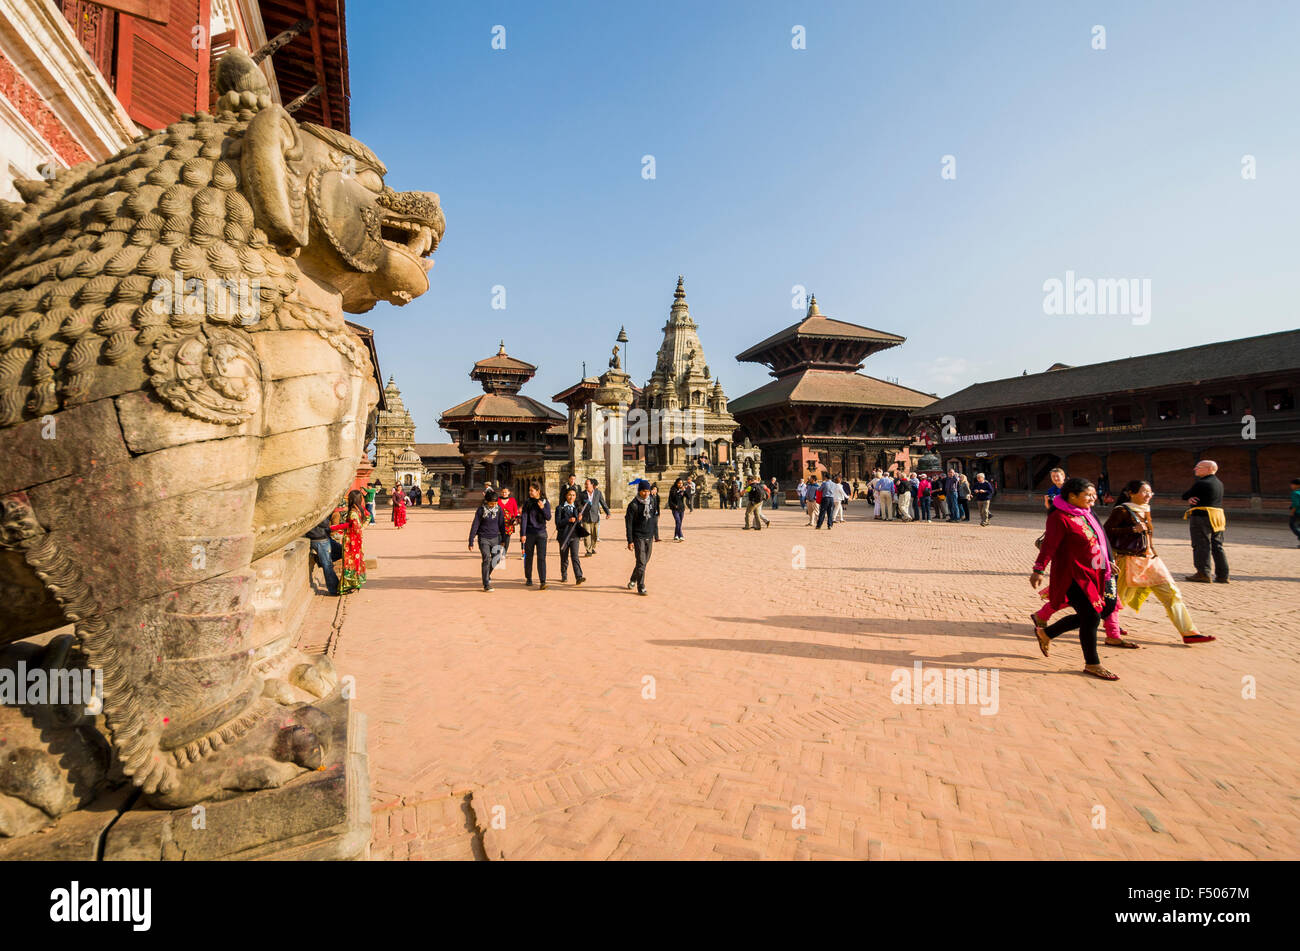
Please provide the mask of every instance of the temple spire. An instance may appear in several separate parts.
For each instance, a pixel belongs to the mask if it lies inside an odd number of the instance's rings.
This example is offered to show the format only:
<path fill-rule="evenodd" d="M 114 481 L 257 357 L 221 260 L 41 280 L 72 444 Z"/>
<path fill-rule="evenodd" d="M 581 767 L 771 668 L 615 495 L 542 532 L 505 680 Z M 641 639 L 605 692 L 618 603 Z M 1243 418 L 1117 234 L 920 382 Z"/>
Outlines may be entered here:
<path fill-rule="evenodd" d="M 504 340 L 500 339 L 499 349 L 497 353 L 498 356 L 506 356 L 506 350 L 504 346 Z"/>
<path fill-rule="evenodd" d="M 684 277 L 679 275 L 674 295 L 674 301 L 685 301 L 684 281 Z"/>
<path fill-rule="evenodd" d="M 808 310 L 806 316 L 809 317 L 818 316 L 822 316 L 816 301 L 815 294 L 810 296 Z"/>

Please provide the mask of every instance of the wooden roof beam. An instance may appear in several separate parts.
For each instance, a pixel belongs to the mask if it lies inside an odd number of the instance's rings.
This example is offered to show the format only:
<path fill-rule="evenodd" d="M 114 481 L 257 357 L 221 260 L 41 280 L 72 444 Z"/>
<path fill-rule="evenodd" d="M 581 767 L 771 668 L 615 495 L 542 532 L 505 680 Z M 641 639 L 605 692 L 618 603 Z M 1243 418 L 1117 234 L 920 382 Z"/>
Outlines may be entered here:
<path fill-rule="evenodd" d="M 322 125 L 328 128 L 332 128 L 331 112 L 324 67 L 323 55 L 320 34 L 320 26 L 317 11 L 317 0 L 306 0 L 307 16 L 314 24 L 310 32 L 316 77 L 316 82 L 320 85 L 322 90 L 319 97 L 322 115 Z"/>
<path fill-rule="evenodd" d="M 251 57 L 255 63 L 259 63 L 267 57 L 272 55 L 303 32 L 312 29 L 315 24 L 313 19 L 305 19 L 299 21 L 289 28 L 280 33 L 253 53 Z"/>

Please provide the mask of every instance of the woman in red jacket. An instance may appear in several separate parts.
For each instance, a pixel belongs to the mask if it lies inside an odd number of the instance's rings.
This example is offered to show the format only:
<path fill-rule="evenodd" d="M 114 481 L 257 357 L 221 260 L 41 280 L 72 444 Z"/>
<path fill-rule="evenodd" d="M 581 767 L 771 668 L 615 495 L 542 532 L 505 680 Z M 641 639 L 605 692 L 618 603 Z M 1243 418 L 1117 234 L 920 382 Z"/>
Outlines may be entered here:
<path fill-rule="evenodd" d="M 1073 610 L 1073 614 L 1046 625 L 1037 614 L 1031 615 L 1041 652 L 1047 656 L 1052 639 L 1069 630 L 1078 629 L 1085 660 L 1085 673 L 1111 682 L 1120 679 L 1101 665 L 1097 650 L 1097 632 L 1102 620 L 1113 612 L 1116 604 L 1114 568 L 1108 542 L 1102 527 L 1091 511 L 1097 497 L 1095 486 L 1086 479 L 1072 478 L 1065 481 L 1059 496 L 1052 500 L 1044 536 L 1030 579 L 1031 586 L 1036 589 L 1042 584 L 1044 570 L 1050 562 L 1051 568 L 1047 603 L 1052 613 L 1068 604 Z"/>

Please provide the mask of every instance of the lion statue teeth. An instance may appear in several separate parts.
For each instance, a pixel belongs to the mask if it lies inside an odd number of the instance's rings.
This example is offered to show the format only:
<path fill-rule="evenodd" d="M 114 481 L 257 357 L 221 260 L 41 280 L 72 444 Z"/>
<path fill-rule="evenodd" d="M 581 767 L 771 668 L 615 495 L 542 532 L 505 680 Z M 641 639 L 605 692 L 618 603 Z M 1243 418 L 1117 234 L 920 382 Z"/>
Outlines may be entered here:
<path fill-rule="evenodd" d="M 355 475 L 379 393 L 367 349 L 345 324 L 344 313 L 364 313 L 383 300 L 400 306 L 423 294 L 445 224 L 436 193 L 394 191 L 383 183 L 387 168 L 365 145 L 341 132 L 296 120 L 272 100 L 262 73 L 244 52 L 232 49 L 218 63 L 216 112 L 191 114 L 102 161 L 60 171 L 47 181 L 16 182 L 23 203 L 0 202 L 0 440 L 7 463 L 0 475 L 0 647 L 0 669 L 6 645 L 73 623 L 78 661 L 104 673 L 103 713 L 117 766 L 159 806 L 172 807 L 287 781 L 320 758 L 310 737 L 330 731 L 312 702 L 337 679 L 285 646 L 300 618 L 287 618 L 275 644 L 259 642 L 259 623 L 272 601 L 253 566 L 290 544 L 332 509 Z M 38 793 L 0 778 L 0 836 L 7 816 L 29 816 L 32 804 L 86 800 Z M 77 767 L 77 789 L 86 789 L 86 767 Z M 94 729 L 88 715 L 74 729 Z"/>

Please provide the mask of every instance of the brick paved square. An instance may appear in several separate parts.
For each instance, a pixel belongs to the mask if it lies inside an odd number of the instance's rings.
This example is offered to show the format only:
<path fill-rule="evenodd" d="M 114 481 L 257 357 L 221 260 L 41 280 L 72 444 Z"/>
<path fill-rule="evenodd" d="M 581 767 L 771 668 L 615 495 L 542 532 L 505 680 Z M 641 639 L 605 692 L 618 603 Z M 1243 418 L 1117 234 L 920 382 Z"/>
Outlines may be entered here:
<path fill-rule="evenodd" d="M 624 589 L 633 556 L 610 538 L 585 564 L 588 584 L 526 589 L 517 556 L 498 569 L 492 594 L 478 587 L 478 556 L 463 547 L 471 512 L 416 510 L 400 533 L 381 521 L 366 537 L 367 554 L 379 560 L 364 590 L 342 601 L 317 598 L 307 629 L 319 632 L 340 621 L 330 648 L 341 674 L 356 677 L 358 705 L 369 715 L 375 858 L 1172 858 L 1295 858 L 1300 855 L 1300 745 L 1297 735 L 1300 556 L 1282 526 L 1235 524 L 1228 529 L 1233 585 L 1185 585 L 1187 603 L 1216 644 L 1185 647 L 1157 604 L 1121 621 L 1142 649 L 1102 653 L 1121 681 L 1109 685 L 1083 676 L 1079 644 L 1062 636 L 1047 659 L 1040 655 L 1025 616 L 1040 602 L 1026 582 L 1040 516 L 999 512 L 992 525 L 876 523 L 863 503 L 853 503 L 846 524 L 814 533 L 792 507 L 771 512 L 771 531 L 741 532 L 743 512 L 704 510 L 688 515 L 686 543 L 656 545 L 644 599 Z M 982 716 L 978 704 L 893 703 L 892 674 L 927 668 L 998 671 L 998 712 Z M 1183 522 L 1160 520 L 1156 539 L 1176 576 L 1192 570 Z M 1257 696 L 1243 699 L 1243 677 L 1255 677 Z M 807 567 L 791 567 L 801 545 Z"/>

